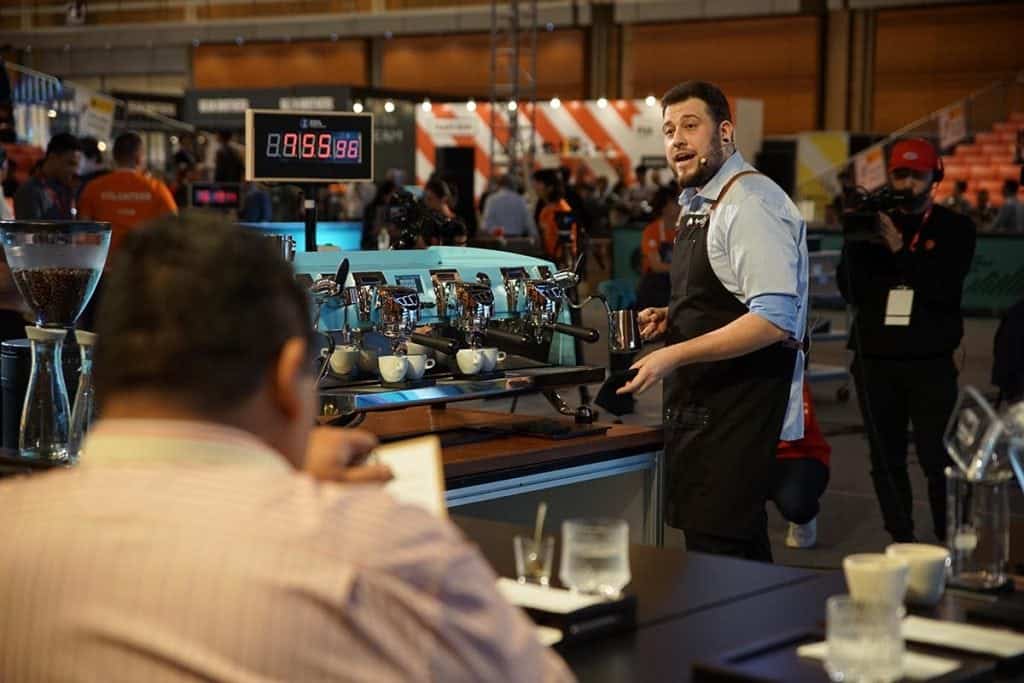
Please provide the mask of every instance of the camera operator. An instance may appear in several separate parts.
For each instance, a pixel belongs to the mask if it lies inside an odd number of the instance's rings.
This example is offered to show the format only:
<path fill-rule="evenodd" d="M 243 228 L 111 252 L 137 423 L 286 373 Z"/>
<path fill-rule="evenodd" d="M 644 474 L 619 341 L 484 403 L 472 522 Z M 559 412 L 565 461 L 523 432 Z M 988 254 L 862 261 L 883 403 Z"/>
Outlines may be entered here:
<path fill-rule="evenodd" d="M 573 216 L 571 207 L 564 197 L 564 187 L 559 171 L 552 169 L 540 169 L 533 174 L 534 187 L 540 201 L 544 202 L 536 223 L 541 236 L 545 256 L 559 267 L 572 267 L 578 253 L 578 227 Z"/>
<path fill-rule="evenodd" d="M 935 148 L 924 139 L 903 139 L 893 145 L 889 161 L 888 201 L 865 201 L 861 208 L 881 206 L 872 236 L 854 232 L 850 226 L 864 217 L 864 210 L 844 214 L 844 248 L 837 275 L 842 296 L 856 310 L 848 347 L 855 352 L 852 370 L 870 447 L 871 473 L 886 529 L 896 541 L 913 541 L 912 493 L 907 464 L 907 425 L 912 424 L 917 457 L 926 477 L 934 530 L 938 539 L 945 539 L 946 511 L 944 469 L 949 463 L 941 438 L 957 395 L 957 369 L 952 358 L 964 332 L 960 297 L 974 252 L 976 231 L 970 219 L 933 202 L 932 191 L 944 172 Z"/>

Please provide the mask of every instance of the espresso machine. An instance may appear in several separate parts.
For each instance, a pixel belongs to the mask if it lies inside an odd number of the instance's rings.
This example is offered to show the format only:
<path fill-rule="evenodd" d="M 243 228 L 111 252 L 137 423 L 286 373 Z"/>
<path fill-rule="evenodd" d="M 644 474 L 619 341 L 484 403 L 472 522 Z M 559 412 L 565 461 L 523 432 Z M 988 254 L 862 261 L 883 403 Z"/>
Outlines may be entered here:
<path fill-rule="evenodd" d="M 297 277 L 310 287 L 315 302 L 317 330 L 333 338 L 328 346 L 341 345 L 363 354 L 431 354 L 438 362 L 425 378 L 430 381 L 397 386 L 380 380 L 370 363 L 362 364 L 359 372 L 344 376 L 326 372 L 321 387 L 321 413 L 326 416 L 341 416 L 427 404 L 431 405 L 532 392 L 542 392 L 559 412 L 589 423 L 594 417 L 588 406 L 569 407 L 557 391 L 603 381 L 606 369 L 581 365 L 575 342 L 597 343 L 602 331 L 570 324 L 570 308 L 575 306 L 566 294 L 579 281 L 574 273 L 556 270 L 547 260 L 493 250 L 453 247 L 433 247 L 422 250 L 399 251 L 297 252 L 293 264 Z M 491 371 L 466 371 L 458 357 L 496 348 L 503 359 Z M 610 328 L 613 352 L 623 344 L 639 349 L 639 337 Z"/>

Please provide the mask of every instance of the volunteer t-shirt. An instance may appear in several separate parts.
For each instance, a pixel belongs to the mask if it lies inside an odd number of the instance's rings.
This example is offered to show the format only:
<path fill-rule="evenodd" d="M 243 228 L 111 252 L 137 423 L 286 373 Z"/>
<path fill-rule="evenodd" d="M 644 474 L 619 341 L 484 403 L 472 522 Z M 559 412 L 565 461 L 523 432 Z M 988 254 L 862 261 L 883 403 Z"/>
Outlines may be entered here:
<path fill-rule="evenodd" d="M 142 224 L 166 214 L 177 212 L 177 206 L 168 188 L 160 181 L 135 170 L 118 169 L 91 181 L 85 186 L 78 204 L 80 218 L 109 222 L 112 226 L 112 233 L 110 251 L 114 252 L 129 232 Z"/>

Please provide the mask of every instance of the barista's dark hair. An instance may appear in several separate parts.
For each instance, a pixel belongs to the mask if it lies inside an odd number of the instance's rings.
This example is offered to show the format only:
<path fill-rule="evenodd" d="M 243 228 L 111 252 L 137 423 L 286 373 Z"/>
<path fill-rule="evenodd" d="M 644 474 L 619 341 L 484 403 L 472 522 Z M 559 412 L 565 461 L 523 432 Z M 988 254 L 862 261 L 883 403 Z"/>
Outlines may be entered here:
<path fill-rule="evenodd" d="M 662 111 L 663 115 L 668 106 L 693 98 L 699 99 L 705 103 L 716 125 L 720 124 L 724 121 L 733 121 L 728 101 L 723 92 L 716 86 L 708 82 L 691 80 L 679 84 L 666 91 L 661 100 Z"/>
<path fill-rule="evenodd" d="M 97 327 L 98 335 L 94 375 L 100 407 L 113 396 L 137 392 L 152 392 L 211 417 L 227 415 L 258 391 L 288 338 L 301 337 L 313 348 L 309 300 L 305 289 L 297 283 L 292 269 L 268 238 L 213 215 L 188 211 L 180 216 L 168 216 L 128 235 L 113 260 L 112 270 L 104 275 Z"/>
<path fill-rule="evenodd" d="M 556 201 L 563 198 L 565 193 L 565 188 L 562 181 L 562 176 L 559 169 L 540 169 L 535 171 L 532 177 L 534 181 L 540 183 L 549 188 L 552 192 L 552 200 Z"/>

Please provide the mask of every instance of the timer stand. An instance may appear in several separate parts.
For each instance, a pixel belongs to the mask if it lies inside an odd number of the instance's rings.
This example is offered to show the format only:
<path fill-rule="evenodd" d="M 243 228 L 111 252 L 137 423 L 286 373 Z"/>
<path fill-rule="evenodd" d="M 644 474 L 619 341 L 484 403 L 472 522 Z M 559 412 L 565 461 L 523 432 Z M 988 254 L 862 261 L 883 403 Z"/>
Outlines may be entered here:
<path fill-rule="evenodd" d="M 317 252 L 317 193 L 318 185 L 310 183 L 304 185 L 304 198 L 303 202 L 305 226 L 305 252 Z"/>

